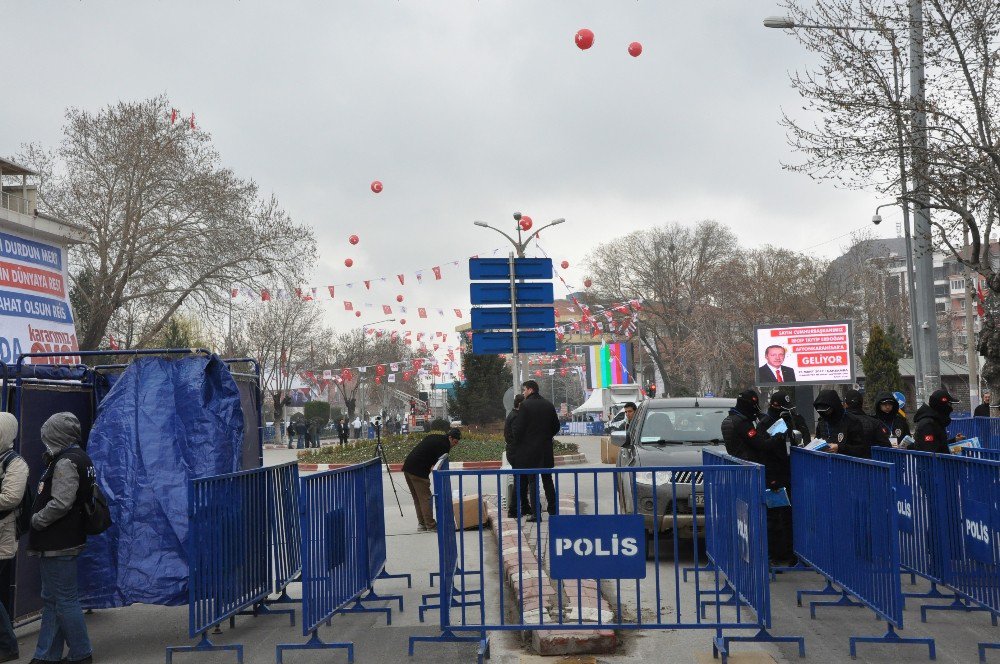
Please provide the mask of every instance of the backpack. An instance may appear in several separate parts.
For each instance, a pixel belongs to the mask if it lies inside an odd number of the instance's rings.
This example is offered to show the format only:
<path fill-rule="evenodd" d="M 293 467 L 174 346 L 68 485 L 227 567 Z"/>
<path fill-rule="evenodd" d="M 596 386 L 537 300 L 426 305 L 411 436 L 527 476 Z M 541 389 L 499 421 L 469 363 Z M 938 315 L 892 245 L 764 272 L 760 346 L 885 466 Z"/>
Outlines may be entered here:
<path fill-rule="evenodd" d="M 83 503 L 84 528 L 87 535 L 98 535 L 109 529 L 113 522 L 107 500 L 97 483 L 96 472 L 91 464 L 90 469 L 93 475 L 91 479 L 91 498 Z"/>
<path fill-rule="evenodd" d="M 29 531 L 33 507 L 37 493 L 34 484 L 27 480 L 20 504 L 13 509 L 0 511 L 0 520 L 4 519 L 14 511 L 19 510 L 15 520 L 16 539 L 20 538 L 23 534 Z M 10 450 L 4 455 L 0 469 L 0 477 L 6 474 L 9 464 L 20 455 L 15 450 Z"/>

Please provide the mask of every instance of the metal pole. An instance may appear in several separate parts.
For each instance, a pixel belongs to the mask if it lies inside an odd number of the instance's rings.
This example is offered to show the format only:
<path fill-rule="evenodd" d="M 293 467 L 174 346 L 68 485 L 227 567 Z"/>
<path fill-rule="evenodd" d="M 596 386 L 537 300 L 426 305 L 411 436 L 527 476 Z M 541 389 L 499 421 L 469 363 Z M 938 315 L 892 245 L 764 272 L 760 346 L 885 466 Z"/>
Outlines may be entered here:
<path fill-rule="evenodd" d="M 363 382 L 363 375 L 361 371 L 361 366 L 359 366 L 358 377 L 359 384 L 358 389 L 360 393 L 360 413 L 358 416 L 362 421 L 362 440 L 367 439 L 367 426 L 365 422 L 364 408 L 365 400 L 365 392 Z M 361 330 L 361 347 L 360 360 L 363 364 L 365 360 L 364 354 L 365 342 L 365 331 L 366 325 L 362 325 Z"/>
<path fill-rule="evenodd" d="M 966 288 L 965 301 L 965 321 L 967 345 L 967 361 L 969 372 L 970 414 L 980 402 L 978 367 L 978 354 L 975 341 L 976 337 L 974 324 L 975 316 L 973 312 L 976 301 L 976 294 L 973 285 L 973 280 L 975 273 L 966 266 L 964 271 Z M 967 258 L 969 254 L 969 229 L 967 224 L 964 229 L 964 246 Z"/>
<path fill-rule="evenodd" d="M 909 303 L 909 309 L 911 332 L 910 336 L 914 363 L 915 394 L 918 404 L 925 402 L 928 394 L 924 391 L 923 372 L 923 359 L 920 349 L 922 345 L 918 325 L 913 257 L 910 224 L 910 207 L 906 197 L 908 193 L 908 184 L 903 135 L 902 119 L 897 107 L 896 117 L 897 141 L 900 176 L 901 198 L 906 257 L 906 280 Z M 894 84 L 897 104 L 901 101 L 900 80 L 896 59 L 897 53 L 894 40 L 892 46 Z"/>
<path fill-rule="evenodd" d="M 513 367 L 512 378 L 514 394 L 516 395 L 520 390 L 520 365 L 518 343 L 517 303 L 516 292 L 515 269 L 515 253 L 509 252 L 509 278 L 512 321 L 512 345 Z"/>
<path fill-rule="evenodd" d="M 912 175 L 916 197 L 914 234 L 916 241 L 916 276 L 918 296 L 917 307 L 918 320 L 922 337 L 919 345 L 922 357 L 924 389 L 926 394 L 940 387 L 940 361 L 938 345 L 934 285 L 932 231 L 927 199 L 926 128 L 925 95 L 924 47 L 922 0 L 909 0 L 910 23 L 909 42 L 909 58 L 910 94 L 913 111 Z"/>

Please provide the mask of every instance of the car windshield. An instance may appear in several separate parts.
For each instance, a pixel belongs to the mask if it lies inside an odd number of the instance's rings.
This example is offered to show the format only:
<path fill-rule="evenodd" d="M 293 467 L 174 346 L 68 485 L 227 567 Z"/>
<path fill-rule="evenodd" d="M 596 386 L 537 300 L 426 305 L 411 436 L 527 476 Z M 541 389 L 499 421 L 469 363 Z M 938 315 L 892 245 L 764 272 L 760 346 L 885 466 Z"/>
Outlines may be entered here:
<path fill-rule="evenodd" d="M 647 410 L 640 431 L 640 443 L 655 443 L 662 441 L 669 443 L 691 443 L 708 442 L 721 439 L 721 424 L 728 413 L 728 409 L 720 407 L 710 408 L 686 408 L 660 408 Z"/>

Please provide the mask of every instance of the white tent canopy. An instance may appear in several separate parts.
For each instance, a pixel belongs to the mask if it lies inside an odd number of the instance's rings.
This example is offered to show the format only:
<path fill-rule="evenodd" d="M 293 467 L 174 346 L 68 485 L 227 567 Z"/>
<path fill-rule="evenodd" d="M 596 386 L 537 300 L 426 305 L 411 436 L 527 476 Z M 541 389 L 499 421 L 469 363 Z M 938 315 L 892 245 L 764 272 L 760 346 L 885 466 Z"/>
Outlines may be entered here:
<path fill-rule="evenodd" d="M 595 389 L 584 403 L 580 406 L 573 410 L 573 414 L 588 413 L 596 412 L 599 413 L 604 413 L 604 389 Z"/>

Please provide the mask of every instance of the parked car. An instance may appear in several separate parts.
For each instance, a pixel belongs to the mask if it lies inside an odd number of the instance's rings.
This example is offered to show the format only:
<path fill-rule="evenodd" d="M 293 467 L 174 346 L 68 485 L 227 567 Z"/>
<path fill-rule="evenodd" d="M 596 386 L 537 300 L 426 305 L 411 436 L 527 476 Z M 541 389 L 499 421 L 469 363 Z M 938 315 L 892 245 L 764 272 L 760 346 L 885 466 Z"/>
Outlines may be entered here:
<path fill-rule="evenodd" d="M 721 432 L 721 423 L 735 405 L 735 399 L 693 397 L 648 399 L 640 405 L 627 440 L 622 430 L 612 432 L 612 441 L 621 446 L 616 466 L 620 468 L 702 466 L 702 451 L 708 449 L 725 450 Z M 647 533 L 647 554 L 651 553 L 654 530 L 672 536 L 676 528 L 678 538 L 693 539 L 697 525 L 699 538 L 703 534 L 704 516 L 698 513 L 704 504 L 703 473 L 686 471 L 678 473 L 641 471 L 633 474 L 618 473 L 619 500 L 623 513 L 643 514 Z M 676 496 L 677 518 L 673 517 L 673 502 Z"/>

